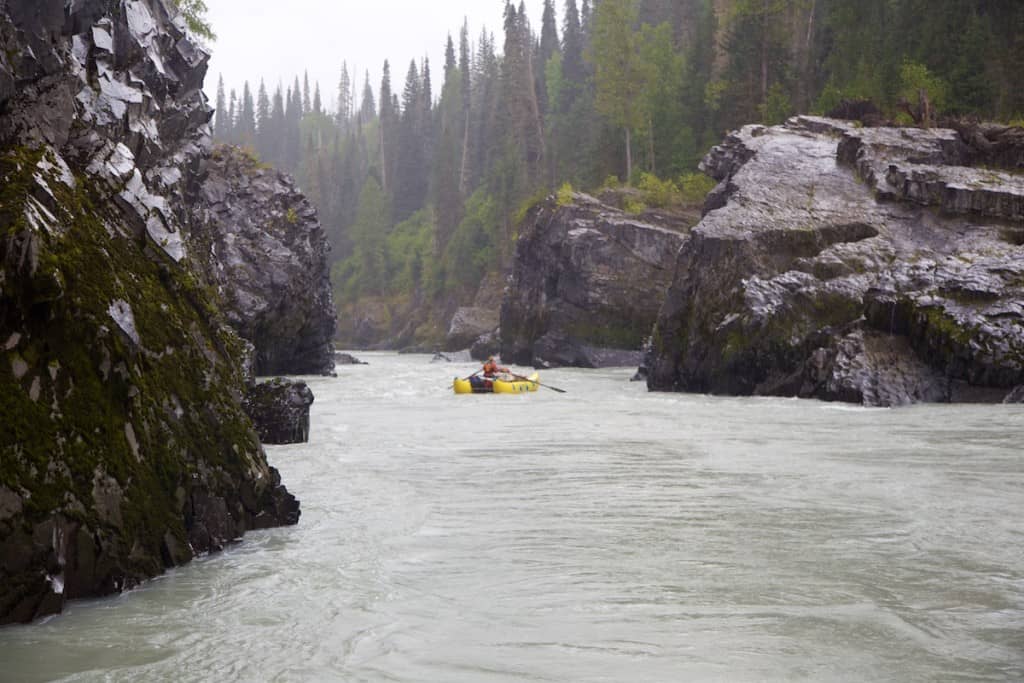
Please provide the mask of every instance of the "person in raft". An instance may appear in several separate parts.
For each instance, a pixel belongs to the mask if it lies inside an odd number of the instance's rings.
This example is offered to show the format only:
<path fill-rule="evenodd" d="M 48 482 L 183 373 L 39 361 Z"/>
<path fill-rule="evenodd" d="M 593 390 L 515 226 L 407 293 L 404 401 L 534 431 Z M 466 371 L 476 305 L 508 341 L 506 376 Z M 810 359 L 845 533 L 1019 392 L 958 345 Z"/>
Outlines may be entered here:
<path fill-rule="evenodd" d="M 493 388 L 493 380 L 497 377 L 499 373 L 509 373 L 510 371 L 507 367 L 499 366 L 495 361 L 493 356 L 489 356 L 481 371 L 483 375 L 480 386 L 487 388 Z"/>

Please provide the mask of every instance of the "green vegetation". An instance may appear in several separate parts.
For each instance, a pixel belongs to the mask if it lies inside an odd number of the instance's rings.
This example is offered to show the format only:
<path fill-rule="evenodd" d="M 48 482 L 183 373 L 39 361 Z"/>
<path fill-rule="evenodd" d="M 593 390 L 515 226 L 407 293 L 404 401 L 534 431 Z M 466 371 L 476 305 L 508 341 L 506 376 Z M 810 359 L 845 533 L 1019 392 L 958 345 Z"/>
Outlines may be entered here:
<path fill-rule="evenodd" d="M 189 29 L 195 36 L 208 41 L 212 41 L 216 40 L 216 35 L 206 18 L 207 7 L 204 0 L 172 0 L 179 10 L 184 18 Z"/>
<path fill-rule="evenodd" d="M 293 174 L 317 207 L 333 248 L 338 300 L 396 296 L 440 309 L 474 291 L 472 278 L 503 269 L 512 253 L 518 225 L 534 202 L 555 192 L 558 203 L 570 201 L 566 187 L 587 191 L 624 186 L 638 190 L 627 201 L 629 210 L 700 202 L 715 183 L 695 172 L 701 156 L 730 130 L 754 121 L 774 125 L 799 112 L 825 113 L 845 100 L 870 99 L 890 121 L 967 114 L 995 120 L 1023 120 L 1024 94 L 1020 77 L 1024 58 L 1024 3 L 940 0 L 565 0 L 558 17 L 554 0 L 545 0 L 539 25 L 527 20 L 523 6 L 506 2 L 504 23 L 497 35 L 486 29 L 472 37 L 466 24 L 447 43 L 442 66 L 416 60 L 401 69 L 405 79 L 393 89 L 391 64 L 377 85 L 342 64 L 335 94 L 326 102 L 319 85 L 302 76 L 270 93 L 263 82 L 234 91 L 218 86 L 215 126 L 218 139 L 253 147 L 261 158 Z M 924 92 L 931 111 L 919 111 Z M 480 225 L 481 208 L 491 224 Z"/>
<path fill-rule="evenodd" d="M 63 235 L 14 226 L 9 240 L 35 239 L 39 262 L 27 272 L 5 273 L 0 279 L 9 283 L 0 294 L 0 308 L 19 318 L 11 326 L 24 332 L 13 348 L 0 353 L 0 409 L 0 443 L 9 445 L 0 454 L 0 483 L 17 491 L 23 485 L 34 493 L 26 502 L 26 519 L 35 523 L 57 509 L 98 531 L 115 521 L 96 518 L 91 511 L 95 478 L 109 476 L 126 494 L 119 511 L 125 533 L 120 550 L 125 567 L 135 567 L 141 576 L 158 573 L 161 546 L 165 532 L 187 546 L 177 490 L 196 477 L 209 481 L 226 481 L 257 465 L 259 447 L 248 421 L 232 395 L 243 385 L 233 360 L 241 342 L 217 325 L 207 293 L 186 269 L 147 256 L 137 237 L 110 236 L 104 224 L 116 225 L 117 216 L 103 212 L 109 201 L 86 176 L 77 177 L 77 189 L 70 189 L 52 172 L 43 174 L 60 207 L 57 218 L 67 230 Z M 41 158 L 41 152 L 17 150 L 1 160 L 4 182 L 24 186 L 38 167 L 23 160 Z M 142 345 L 137 345 L 113 323 L 109 308 L 118 299 L 129 306 Z M 9 259 L 6 268 L 22 268 Z"/>

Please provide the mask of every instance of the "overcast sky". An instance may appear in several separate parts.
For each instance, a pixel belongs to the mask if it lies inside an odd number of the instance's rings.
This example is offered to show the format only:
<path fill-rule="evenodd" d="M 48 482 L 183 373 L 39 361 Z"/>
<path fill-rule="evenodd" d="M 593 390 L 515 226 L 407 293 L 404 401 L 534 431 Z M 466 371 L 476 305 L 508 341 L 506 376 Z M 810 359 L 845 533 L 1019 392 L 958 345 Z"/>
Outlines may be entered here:
<path fill-rule="evenodd" d="M 458 36 L 464 17 L 469 19 L 471 41 L 475 43 L 484 25 L 497 36 L 500 51 L 504 0 L 285 0 L 206 0 L 209 20 L 219 38 L 211 45 L 212 55 L 205 89 L 213 101 L 218 77 L 222 74 L 228 91 L 234 86 L 240 95 L 244 80 L 250 80 L 254 93 L 262 76 L 271 92 L 279 80 L 286 85 L 308 68 L 311 85 L 319 80 L 325 107 L 333 108 L 342 61 L 347 61 L 351 73 L 356 70 L 360 94 L 365 72 L 369 70 L 374 93 L 378 94 L 383 60 L 390 59 L 393 89 L 400 94 L 410 60 L 429 57 L 435 97 L 441 87 L 445 43 L 449 32 L 458 47 Z M 527 0 L 526 5 L 531 22 L 538 30 L 543 0 Z M 559 0 L 555 5 L 560 17 L 563 2 Z"/>

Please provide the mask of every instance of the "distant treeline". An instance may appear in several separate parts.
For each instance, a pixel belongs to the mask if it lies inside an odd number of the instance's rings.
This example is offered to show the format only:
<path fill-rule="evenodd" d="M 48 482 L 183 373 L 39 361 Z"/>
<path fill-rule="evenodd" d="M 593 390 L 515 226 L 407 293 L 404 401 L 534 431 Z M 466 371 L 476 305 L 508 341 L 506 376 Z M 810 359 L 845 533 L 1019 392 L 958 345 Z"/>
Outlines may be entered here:
<path fill-rule="evenodd" d="M 545 0 L 539 27 L 529 21 L 523 5 L 506 4 L 503 30 L 471 36 L 467 25 L 447 40 L 444 64 L 432 65 L 425 59 L 408 64 L 401 89 L 395 91 L 389 63 L 377 88 L 343 66 L 329 102 L 307 78 L 268 90 L 263 82 L 226 95 L 222 81 L 217 90 L 215 137 L 252 148 L 261 159 L 294 174 L 318 208 L 333 245 L 335 283 L 343 306 L 368 297 L 419 303 L 467 298 L 487 271 L 495 270 L 509 254 L 516 220 L 531 199 L 564 184 L 593 189 L 614 176 L 627 183 L 645 172 L 671 181 L 694 170 L 702 154 L 728 130 L 750 122 L 776 123 L 797 112 L 826 112 L 843 100 L 870 99 L 889 117 L 900 120 L 923 90 L 938 113 L 1005 120 L 1024 119 L 1024 3 L 1019 0 L 594 0 L 566 0 L 558 17 L 552 0 Z"/>

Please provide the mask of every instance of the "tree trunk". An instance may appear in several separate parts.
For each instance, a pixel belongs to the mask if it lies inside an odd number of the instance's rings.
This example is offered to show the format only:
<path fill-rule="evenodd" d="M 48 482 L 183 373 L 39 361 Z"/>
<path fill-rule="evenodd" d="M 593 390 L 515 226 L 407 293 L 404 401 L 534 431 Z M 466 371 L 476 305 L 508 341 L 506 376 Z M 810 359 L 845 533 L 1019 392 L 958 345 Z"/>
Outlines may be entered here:
<path fill-rule="evenodd" d="M 648 142 L 649 164 L 650 172 L 655 175 L 657 175 L 653 125 L 653 118 L 649 113 L 648 120 Z"/>
<path fill-rule="evenodd" d="M 469 149 L 470 127 L 470 119 L 469 112 L 467 109 L 464 113 L 465 122 L 464 125 L 462 149 L 462 156 L 460 166 L 460 175 L 459 186 L 460 196 L 465 200 L 468 188 L 468 169 Z"/>
<path fill-rule="evenodd" d="M 627 127 L 625 128 L 626 140 L 626 149 L 627 171 L 625 182 L 626 185 L 630 185 L 632 178 L 632 170 L 633 164 L 632 159 L 631 136 L 631 130 Z"/>
<path fill-rule="evenodd" d="M 767 108 L 768 84 L 768 63 L 769 41 L 769 15 L 770 9 L 769 4 L 770 0 L 763 0 L 762 29 L 761 58 L 761 103 Z"/>
<path fill-rule="evenodd" d="M 382 189 L 386 191 L 388 190 L 387 176 L 387 160 L 385 152 L 384 119 L 382 117 L 379 122 L 379 142 L 381 170 L 381 183 Z"/>
<path fill-rule="evenodd" d="M 806 39 L 804 44 L 803 75 L 801 87 L 803 96 L 803 100 L 802 104 L 804 109 L 809 108 L 811 98 L 813 89 L 811 73 L 813 35 L 817 0 L 811 0 L 808 16 Z"/>

